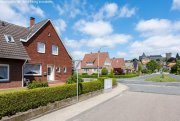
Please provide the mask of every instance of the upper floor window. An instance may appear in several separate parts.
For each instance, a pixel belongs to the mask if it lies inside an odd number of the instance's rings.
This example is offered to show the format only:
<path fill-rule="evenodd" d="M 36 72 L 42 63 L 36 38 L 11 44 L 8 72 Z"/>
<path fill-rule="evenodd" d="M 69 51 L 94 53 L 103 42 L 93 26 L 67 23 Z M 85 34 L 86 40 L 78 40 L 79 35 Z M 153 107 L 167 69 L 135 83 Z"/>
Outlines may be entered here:
<path fill-rule="evenodd" d="M 40 53 L 45 53 L 45 44 L 40 42 L 38 42 L 37 47 L 37 51 Z"/>
<path fill-rule="evenodd" d="M 54 45 L 52 45 L 52 54 L 54 55 L 58 55 L 58 46 Z"/>
<path fill-rule="evenodd" d="M 10 43 L 14 43 L 15 42 L 12 36 L 10 35 L 4 35 L 7 42 Z"/>
<path fill-rule="evenodd" d="M 5 64 L 0 64 L 0 82 L 3 81 L 9 81 L 9 65 Z"/>

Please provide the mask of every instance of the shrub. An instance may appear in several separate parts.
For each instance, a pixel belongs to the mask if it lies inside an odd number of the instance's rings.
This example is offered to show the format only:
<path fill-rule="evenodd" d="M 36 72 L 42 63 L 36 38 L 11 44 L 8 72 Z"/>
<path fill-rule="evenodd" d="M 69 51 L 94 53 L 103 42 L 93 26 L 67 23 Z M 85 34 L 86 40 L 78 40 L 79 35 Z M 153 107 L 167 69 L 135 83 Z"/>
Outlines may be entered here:
<path fill-rule="evenodd" d="M 67 84 L 63 85 L 54 87 L 38 88 L 30 90 L 19 91 L 8 93 L 1 93 L 0 96 L 0 119 L 5 116 L 10 116 L 15 114 L 18 112 L 22 112 L 27 111 L 27 110 L 36 108 L 40 106 L 44 106 L 50 103 L 75 96 L 76 96 L 76 84 Z M 80 89 L 79 94 L 82 94 L 98 90 L 102 89 L 102 83 L 99 81 L 92 81 L 90 82 L 86 82 L 80 83 L 79 88 Z"/>
<path fill-rule="evenodd" d="M 88 73 L 82 73 L 82 75 L 88 75 Z"/>
<path fill-rule="evenodd" d="M 71 77 L 70 76 L 66 82 L 68 84 L 76 83 L 77 81 L 77 75 L 75 74 L 74 73 Z M 83 78 L 82 80 L 81 76 L 78 76 L 78 80 L 79 82 L 83 82 Z"/>
<path fill-rule="evenodd" d="M 91 75 L 97 76 L 99 74 L 97 73 L 92 73 Z"/>
<path fill-rule="evenodd" d="M 43 87 L 48 87 L 48 82 L 46 81 L 39 81 L 33 80 L 35 81 L 31 81 L 33 82 L 31 83 L 26 87 L 29 89 L 31 89 Z"/>
<path fill-rule="evenodd" d="M 114 77 L 114 73 L 112 68 L 109 75 L 110 78 L 113 78 Z"/>
<path fill-rule="evenodd" d="M 102 67 L 101 74 L 103 75 L 107 75 L 108 74 L 108 70 L 104 67 L 103 69 Z"/>

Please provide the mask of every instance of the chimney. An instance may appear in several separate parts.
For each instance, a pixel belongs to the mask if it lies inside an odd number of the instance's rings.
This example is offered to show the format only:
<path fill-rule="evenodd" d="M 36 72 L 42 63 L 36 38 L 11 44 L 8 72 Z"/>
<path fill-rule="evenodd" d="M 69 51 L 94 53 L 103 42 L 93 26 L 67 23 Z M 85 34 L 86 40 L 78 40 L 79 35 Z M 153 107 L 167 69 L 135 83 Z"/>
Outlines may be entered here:
<path fill-rule="evenodd" d="M 30 17 L 30 29 L 35 23 L 35 18 L 34 17 Z"/>

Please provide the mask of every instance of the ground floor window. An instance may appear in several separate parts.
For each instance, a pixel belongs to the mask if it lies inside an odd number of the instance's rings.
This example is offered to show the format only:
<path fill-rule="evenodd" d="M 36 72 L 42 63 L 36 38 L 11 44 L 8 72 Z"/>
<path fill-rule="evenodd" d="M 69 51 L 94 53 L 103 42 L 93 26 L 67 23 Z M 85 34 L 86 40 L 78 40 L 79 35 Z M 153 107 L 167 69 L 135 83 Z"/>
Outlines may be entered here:
<path fill-rule="evenodd" d="M 42 68 L 41 64 L 26 64 L 24 67 L 24 75 L 28 75 L 26 76 L 31 75 L 42 75 Z"/>
<path fill-rule="evenodd" d="M 64 67 L 64 73 L 67 73 L 67 69 L 68 68 Z"/>
<path fill-rule="evenodd" d="M 9 81 L 9 65 L 7 64 L 0 64 L 0 81 Z"/>

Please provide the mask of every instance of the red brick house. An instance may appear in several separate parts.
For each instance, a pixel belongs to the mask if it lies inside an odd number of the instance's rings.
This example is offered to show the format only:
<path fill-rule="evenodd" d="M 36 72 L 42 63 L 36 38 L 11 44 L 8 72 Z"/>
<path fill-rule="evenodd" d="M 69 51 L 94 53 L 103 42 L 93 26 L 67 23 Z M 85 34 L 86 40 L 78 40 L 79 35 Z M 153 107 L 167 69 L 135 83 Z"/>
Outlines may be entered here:
<path fill-rule="evenodd" d="M 124 72 L 125 68 L 125 63 L 124 58 L 112 58 L 111 61 L 111 65 L 114 73 L 117 74 L 122 74 Z"/>
<path fill-rule="evenodd" d="M 13 30 L 19 29 L 23 31 L 20 33 L 16 33 L 15 31 L 12 33 L 8 33 L 7 31 L 7 35 L 11 35 L 12 38 L 21 45 L 23 45 L 21 47 L 26 56 L 23 61 L 21 65 L 24 63 L 24 68 L 20 70 L 19 68 L 19 71 L 24 74 L 24 77 L 23 77 L 22 73 L 20 77 L 28 79 L 32 81 L 33 80 L 38 80 L 47 81 L 52 83 L 65 82 L 65 81 L 72 73 L 72 59 L 65 47 L 63 43 L 57 33 L 51 21 L 51 20 L 48 19 L 35 24 L 35 19 L 31 17 L 30 22 L 30 27 L 27 28 L 18 26 L 5 22 L 5 26 L 10 26 L 15 29 Z M 15 76 L 14 76 L 5 83 L 8 85 L 7 87 L 11 87 L 11 83 L 9 82 L 13 82 L 13 78 L 15 78 Z M 13 35 L 14 33 L 18 35 L 19 37 L 17 38 Z M 0 85 L 4 84 L 4 82 L 0 81 Z M 11 68 L 9 68 L 9 70 L 14 70 Z M 22 55 L 21 54 L 20 52 L 18 56 Z M 22 78 L 21 80 L 17 79 L 22 82 Z M 14 60 L 12 63 L 14 64 Z M 15 74 L 18 75 L 19 77 L 19 74 Z M 13 49 L 16 50 L 16 48 Z M 3 51 L 2 54 L 4 54 Z M 1 60 L 0 63 L 1 65 Z"/>
<path fill-rule="evenodd" d="M 104 67 L 106 67 L 110 73 L 111 67 L 111 60 L 110 60 L 108 52 L 100 52 L 98 53 L 93 53 L 85 54 L 85 55 L 81 63 L 81 71 L 79 72 L 84 73 L 92 74 L 94 73 L 98 73 L 98 56 L 99 58 L 99 70 L 101 73 L 101 69 Z"/>

